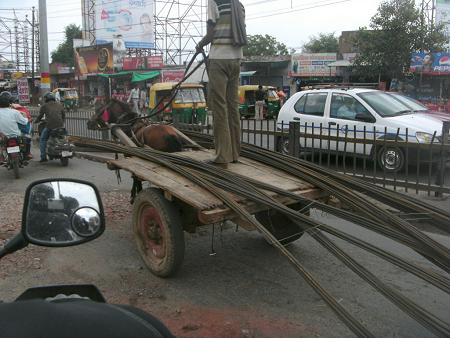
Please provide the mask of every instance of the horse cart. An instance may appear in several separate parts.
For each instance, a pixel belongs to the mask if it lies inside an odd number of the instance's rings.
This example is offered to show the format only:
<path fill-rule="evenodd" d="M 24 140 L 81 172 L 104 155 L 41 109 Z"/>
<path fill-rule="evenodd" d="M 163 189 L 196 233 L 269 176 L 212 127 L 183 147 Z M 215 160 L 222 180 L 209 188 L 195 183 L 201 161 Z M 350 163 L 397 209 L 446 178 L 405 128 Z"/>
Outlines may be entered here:
<path fill-rule="evenodd" d="M 142 182 L 147 182 L 148 187 L 139 191 L 133 201 L 132 226 L 138 249 L 145 263 L 153 274 L 163 277 L 167 277 L 175 273 L 183 261 L 185 248 L 184 232 L 195 233 L 197 226 L 218 224 L 229 219 L 246 230 L 256 230 L 251 224 L 243 221 L 219 199 L 208 191 L 186 178 L 166 167 L 137 157 L 118 157 L 117 159 L 110 155 L 87 152 L 78 152 L 79 157 L 107 164 L 108 168 L 112 170 L 122 169 L 131 173 L 135 183 L 142 187 Z M 309 199 L 325 199 L 329 196 L 322 190 L 284 172 L 247 158 L 240 158 L 239 162 L 229 164 L 228 171 L 262 182 L 270 184 Z M 288 218 L 242 197 L 226 193 L 252 214 L 285 246 L 301 237 L 302 233 Z M 204 163 L 214 157 L 211 150 L 200 149 L 175 153 Z M 285 196 L 280 196 L 272 192 L 266 192 L 275 199 L 298 210 L 303 207 L 297 201 Z"/>

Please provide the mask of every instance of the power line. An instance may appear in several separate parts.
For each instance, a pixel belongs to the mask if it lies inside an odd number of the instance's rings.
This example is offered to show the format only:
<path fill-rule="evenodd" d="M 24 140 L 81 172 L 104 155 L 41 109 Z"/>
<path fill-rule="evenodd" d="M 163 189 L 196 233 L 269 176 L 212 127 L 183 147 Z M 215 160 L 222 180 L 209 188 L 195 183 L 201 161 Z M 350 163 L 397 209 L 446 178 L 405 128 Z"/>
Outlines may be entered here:
<path fill-rule="evenodd" d="M 336 1 L 329 3 L 318 5 L 313 5 L 308 7 L 298 8 L 293 8 L 286 11 L 280 12 L 271 12 L 270 14 L 266 14 L 248 18 L 245 19 L 248 20 L 253 20 L 268 17 L 281 15 L 288 14 L 295 12 L 307 10 L 322 7 L 328 6 L 341 3 L 352 1 L 353 0 L 339 0 L 341 1 Z"/>

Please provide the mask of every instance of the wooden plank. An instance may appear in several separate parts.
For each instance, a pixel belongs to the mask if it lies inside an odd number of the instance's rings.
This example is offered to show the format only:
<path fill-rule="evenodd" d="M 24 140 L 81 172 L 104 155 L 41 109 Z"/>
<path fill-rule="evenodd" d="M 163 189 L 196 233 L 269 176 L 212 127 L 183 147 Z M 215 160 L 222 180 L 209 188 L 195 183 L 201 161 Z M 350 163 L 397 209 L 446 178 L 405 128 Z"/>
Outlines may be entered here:
<path fill-rule="evenodd" d="M 83 154 L 84 158 L 107 162 L 108 167 L 124 169 L 140 179 L 146 181 L 163 190 L 169 195 L 175 197 L 196 209 L 199 221 L 204 224 L 208 224 L 218 222 L 235 217 L 234 213 L 212 194 L 170 169 L 153 162 L 134 157 L 122 157 L 116 160 L 103 154 Z M 276 169 L 250 159 L 240 158 L 239 163 L 233 163 L 229 164 L 228 170 L 237 174 L 254 179 L 309 198 L 316 199 L 324 196 L 324 192 L 301 180 Z M 176 155 L 190 158 L 203 162 L 213 158 L 213 151 L 204 150 L 176 153 Z M 225 192 L 230 197 L 242 205 L 252 213 L 263 210 L 263 206 L 250 202 L 240 196 Z M 272 192 L 265 192 L 285 204 L 294 203 L 292 199 L 279 196 Z"/>
<path fill-rule="evenodd" d="M 210 224 L 217 223 L 237 217 L 235 213 L 230 209 L 226 207 L 224 208 L 222 207 L 209 210 L 200 210 L 198 213 L 198 217 L 199 221 L 203 224 Z M 303 190 L 295 191 L 294 193 L 305 198 L 316 199 L 324 198 L 328 196 L 328 194 L 322 190 L 317 188 Z M 264 206 L 253 202 L 241 201 L 240 204 L 244 206 L 247 211 L 252 214 L 268 209 Z M 275 195 L 274 197 L 277 201 L 287 205 L 297 202 L 288 197 Z"/>

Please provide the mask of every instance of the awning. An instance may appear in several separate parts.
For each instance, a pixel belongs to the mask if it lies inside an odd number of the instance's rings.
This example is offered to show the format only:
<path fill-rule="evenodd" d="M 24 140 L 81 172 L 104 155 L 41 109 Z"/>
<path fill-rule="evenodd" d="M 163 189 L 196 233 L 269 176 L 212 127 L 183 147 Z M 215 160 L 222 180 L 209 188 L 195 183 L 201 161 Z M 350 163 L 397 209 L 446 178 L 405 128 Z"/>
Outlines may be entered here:
<path fill-rule="evenodd" d="M 257 72 L 255 71 L 242 71 L 244 72 L 240 72 L 240 77 L 247 76 L 252 76 Z"/>
<path fill-rule="evenodd" d="M 110 74 L 97 74 L 102 77 L 112 78 L 124 76 L 129 75 L 132 77 L 131 82 L 136 82 L 148 80 L 156 77 L 160 75 L 160 71 L 153 71 L 141 73 L 133 71 L 122 71 L 122 72 Z"/>

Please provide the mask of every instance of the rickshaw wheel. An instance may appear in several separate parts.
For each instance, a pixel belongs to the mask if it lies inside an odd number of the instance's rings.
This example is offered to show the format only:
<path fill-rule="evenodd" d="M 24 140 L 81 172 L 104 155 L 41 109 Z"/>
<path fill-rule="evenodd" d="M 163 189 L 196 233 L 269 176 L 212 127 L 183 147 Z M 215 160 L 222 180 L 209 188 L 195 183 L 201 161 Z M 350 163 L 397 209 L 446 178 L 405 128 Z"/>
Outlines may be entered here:
<path fill-rule="evenodd" d="M 151 188 L 140 191 L 134 202 L 133 211 L 133 230 L 138 250 L 144 262 L 150 271 L 154 274 L 161 277 L 169 277 L 176 273 L 184 258 L 185 245 L 184 238 L 184 233 L 178 211 L 173 204 L 166 200 L 160 190 Z"/>

